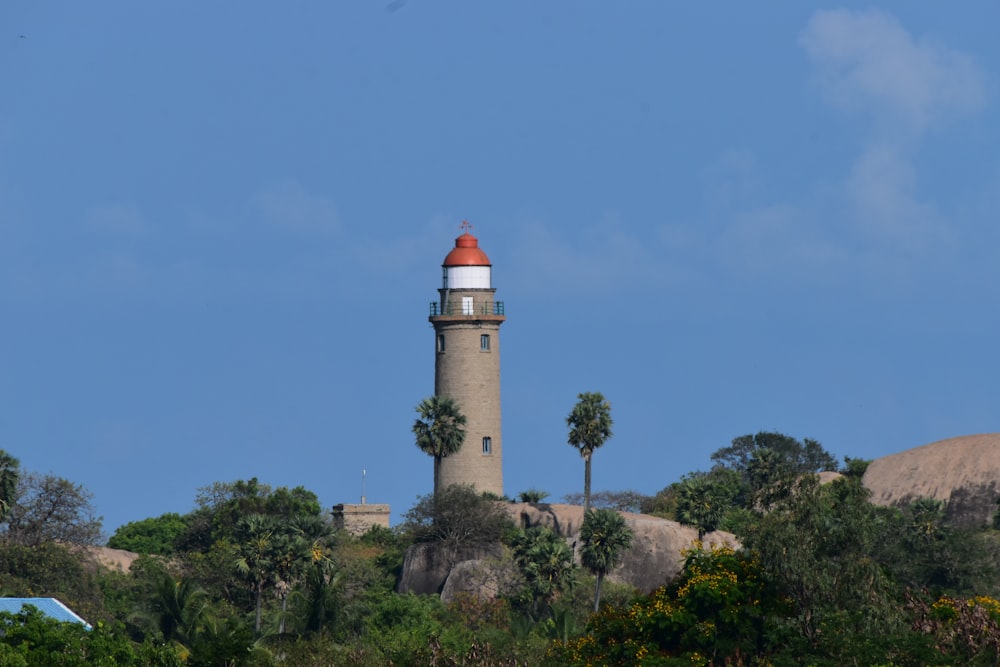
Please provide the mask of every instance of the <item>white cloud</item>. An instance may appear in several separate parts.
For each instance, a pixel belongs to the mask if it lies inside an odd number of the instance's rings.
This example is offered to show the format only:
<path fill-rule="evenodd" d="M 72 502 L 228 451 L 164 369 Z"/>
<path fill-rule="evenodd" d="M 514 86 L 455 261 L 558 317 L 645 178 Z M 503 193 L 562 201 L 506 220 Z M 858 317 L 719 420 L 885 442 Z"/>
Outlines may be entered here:
<path fill-rule="evenodd" d="M 864 11 L 837 10 L 816 12 L 800 36 L 801 45 L 818 68 L 818 79 L 824 95 L 836 106 L 847 111 L 874 114 L 884 122 L 914 132 L 922 132 L 929 128 L 984 108 L 987 89 L 985 75 L 970 57 L 928 39 L 914 39 L 893 16 L 875 9 Z"/>
<path fill-rule="evenodd" d="M 558 292 L 576 294 L 606 294 L 625 287 L 633 288 L 677 283 L 686 276 L 687 266 L 672 262 L 671 249 L 664 242 L 669 239 L 678 243 L 693 242 L 690 238 L 682 238 L 673 227 L 663 227 L 664 233 L 638 234 L 621 220 L 617 213 L 607 213 L 597 224 L 579 227 L 571 236 L 555 233 L 544 222 L 529 221 L 519 228 L 516 265 L 508 269 L 512 275 L 523 276 L 534 285 L 545 284 L 550 293 Z"/>
<path fill-rule="evenodd" d="M 322 233 L 339 232 L 341 228 L 340 220 L 333 202 L 325 197 L 309 193 L 298 182 L 290 181 L 258 193 L 252 199 L 252 204 L 272 224 L 302 232 L 318 232 Z"/>
<path fill-rule="evenodd" d="M 857 160 L 845 185 L 845 195 L 863 232 L 878 241 L 885 242 L 905 254 L 939 251 L 951 245 L 952 241 L 946 220 L 931 203 L 918 201 L 916 193 L 915 168 L 896 149 L 887 144 L 871 145 Z"/>
<path fill-rule="evenodd" d="M 796 279 L 829 274 L 831 270 L 843 265 L 846 259 L 844 250 L 830 239 L 812 218 L 809 211 L 787 204 L 776 204 L 736 215 L 720 238 L 720 251 L 723 262 L 728 266 L 735 266 L 743 272 L 751 274 L 796 276 Z"/>

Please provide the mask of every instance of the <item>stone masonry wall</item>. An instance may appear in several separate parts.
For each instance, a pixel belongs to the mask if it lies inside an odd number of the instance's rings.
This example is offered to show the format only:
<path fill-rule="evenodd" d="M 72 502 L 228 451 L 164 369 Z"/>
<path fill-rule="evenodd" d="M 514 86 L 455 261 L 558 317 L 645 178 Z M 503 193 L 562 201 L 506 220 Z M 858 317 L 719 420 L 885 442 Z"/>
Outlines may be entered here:
<path fill-rule="evenodd" d="M 472 485 L 479 490 L 503 495 L 500 383 L 500 351 L 499 328 L 505 317 L 493 315 L 482 315 L 484 304 L 488 313 L 492 313 L 494 289 L 486 290 L 453 290 L 447 293 L 449 302 L 458 305 L 450 311 L 461 313 L 462 296 L 473 297 L 475 315 L 451 315 L 430 318 L 435 330 L 435 394 L 453 398 L 467 419 L 465 441 L 461 451 L 441 461 L 441 483 L 445 486 L 456 484 Z M 491 449 L 489 455 L 483 452 L 483 437 L 490 437 Z M 489 335 L 489 350 L 482 349 L 482 335 Z M 438 337 L 443 335 L 445 343 L 442 352 Z M 441 290 L 443 299 L 446 290 Z"/>

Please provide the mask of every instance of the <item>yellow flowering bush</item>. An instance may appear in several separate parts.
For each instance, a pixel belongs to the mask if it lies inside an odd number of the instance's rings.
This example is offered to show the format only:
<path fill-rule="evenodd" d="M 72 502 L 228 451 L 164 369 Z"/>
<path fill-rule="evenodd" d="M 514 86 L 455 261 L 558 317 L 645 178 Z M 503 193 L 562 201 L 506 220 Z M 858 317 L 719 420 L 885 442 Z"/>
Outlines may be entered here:
<path fill-rule="evenodd" d="M 634 601 L 624 608 L 607 608 L 592 617 L 583 636 L 573 641 L 553 644 L 549 652 L 550 664 L 582 666 L 587 665 L 640 665 L 646 667 L 665 665 L 757 665 L 764 650 L 764 616 L 778 604 L 761 577 L 759 563 L 749 555 L 725 546 L 704 547 L 697 542 L 685 555 L 685 566 L 676 581 Z"/>
<path fill-rule="evenodd" d="M 907 606 L 913 615 L 913 629 L 931 638 L 935 649 L 943 656 L 950 656 L 961 660 L 963 664 L 1000 665 L 1000 601 L 986 596 L 960 598 L 943 595 L 931 603 L 914 595 L 907 595 Z"/>

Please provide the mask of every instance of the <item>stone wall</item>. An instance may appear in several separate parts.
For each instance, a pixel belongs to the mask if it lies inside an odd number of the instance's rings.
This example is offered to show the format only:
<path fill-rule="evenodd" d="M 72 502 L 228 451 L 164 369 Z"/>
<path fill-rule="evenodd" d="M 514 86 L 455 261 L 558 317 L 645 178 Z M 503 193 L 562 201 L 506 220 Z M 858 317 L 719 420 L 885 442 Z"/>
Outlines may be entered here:
<path fill-rule="evenodd" d="M 372 526 L 380 526 L 389 529 L 390 508 L 389 504 L 337 504 L 332 509 L 333 526 L 337 530 L 345 530 L 349 533 L 356 536 L 361 535 L 369 531 Z"/>

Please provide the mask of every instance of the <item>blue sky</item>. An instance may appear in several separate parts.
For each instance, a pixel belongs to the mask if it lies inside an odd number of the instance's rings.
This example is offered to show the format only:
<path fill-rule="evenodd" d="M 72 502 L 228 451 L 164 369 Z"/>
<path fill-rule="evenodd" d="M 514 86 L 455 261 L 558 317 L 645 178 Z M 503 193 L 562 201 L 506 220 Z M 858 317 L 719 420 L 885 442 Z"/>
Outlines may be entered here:
<path fill-rule="evenodd" d="M 392 503 L 393 521 L 432 487 L 432 461 L 412 444 L 414 406 L 433 391 L 434 339 L 426 317 L 440 279 L 440 265 L 467 218 L 494 265 L 494 284 L 509 316 L 501 331 L 505 486 L 508 494 L 539 487 L 556 499 L 582 488 L 583 463 L 566 441 L 565 418 L 580 391 L 602 391 L 612 402 L 616 435 L 594 457 L 594 489 L 655 492 L 687 472 L 709 467 L 709 454 L 739 435 L 767 429 L 817 439 L 838 456 L 876 458 L 943 438 L 997 430 L 1000 234 L 999 7 L 995 2 L 862 4 L 758 3 L 373 1 L 80 3 L 8 0 L 0 9 L 0 443 L 29 469 L 64 476 L 90 488 L 109 533 L 123 522 L 191 508 L 197 487 L 254 476 L 273 485 L 305 485 L 327 504 L 357 501 L 366 467 L 368 500 Z"/>

